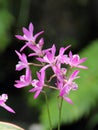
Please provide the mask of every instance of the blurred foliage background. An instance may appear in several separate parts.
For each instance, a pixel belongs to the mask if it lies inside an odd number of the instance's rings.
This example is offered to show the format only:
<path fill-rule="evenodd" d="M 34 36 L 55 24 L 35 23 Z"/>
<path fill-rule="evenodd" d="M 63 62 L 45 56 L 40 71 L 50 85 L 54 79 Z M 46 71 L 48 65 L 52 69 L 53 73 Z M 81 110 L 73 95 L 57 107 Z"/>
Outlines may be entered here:
<path fill-rule="evenodd" d="M 27 89 L 16 89 L 14 86 L 14 81 L 19 78 L 22 72 L 18 73 L 15 70 L 15 66 L 18 62 L 18 58 L 16 55 L 14 50 L 18 50 L 22 47 L 22 43 L 16 39 L 14 35 L 22 33 L 22 27 L 28 27 L 29 23 L 32 22 L 35 28 L 35 33 L 44 30 L 45 32 L 43 36 L 45 39 L 45 48 L 51 47 L 54 42 L 56 44 L 57 48 L 71 44 L 71 48 L 74 53 L 80 53 L 81 57 L 87 57 L 88 59 L 85 64 L 90 68 L 86 71 L 81 71 L 81 77 L 78 82 L 79 86 L 79 91 L 71 93 L 70 97 L 71 96 L 74 102 L 73 106 L 66 103 L 63 104 L 62 125 L 61 129 L 66 129 L 70 130 L 71 129 L 80 130 L 84 129 L 85 130 L 97 130 L 98 128 L 98 84 L 98 57 L 97 59 L 98 53 L 98 0 L 59 0 L 61 1 L 53 0 L 0 0 L 0 94 L 5 93 L 9 93 L 9 99 L 8 104 L 13 107 L 16 111 L 16 115 L 13 115 L 4 110 L 5 109 L 0 108 L 0 120 L 14 122 L 20 125 L 28 130 L 28 126 L 33 123 L 39 123 L 44 124 L 46 130 L 49 128 L 48 124 L 47 113 L 44 101 L 43 94 L 38 99 L 34 100 L 33 98 L 33 94 L 27 92 Z M 49 103 L 54 129 L 56 130 L 58 118 L 58 111 L 53 109 L 57 107 L 57 101 L 55 97 L 56 93 L 54 91 L 49 98 Z M 35 66 L 34 71 L 38 70 Z M 30 50 L 26 50 L 27 52 Z"/>

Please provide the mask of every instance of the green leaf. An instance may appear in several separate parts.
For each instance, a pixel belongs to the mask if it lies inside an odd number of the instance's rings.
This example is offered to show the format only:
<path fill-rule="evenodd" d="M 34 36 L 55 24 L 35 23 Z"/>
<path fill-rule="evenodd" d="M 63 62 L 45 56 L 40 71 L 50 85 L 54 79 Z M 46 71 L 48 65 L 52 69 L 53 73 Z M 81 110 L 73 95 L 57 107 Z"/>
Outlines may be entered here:
<path fill-rule="evenodd" d="M 61 120 L 62 124 L 72 123 L 73 122 L 78 120 L 84 116 L 87 116 L 92 108 L 95 106 L 98 99 L 98 64 L 98 57 L 97 59 L 98 53 L 98 41 L 95 41 L 92 43 L 84 49 L 84 50 L 80 55 L 81 58 L 86 57 L 87 57 L 87 61 L 84 63 L 88 68 L 88 70 L 83 70 L 81 69 L 79 74 L 80 76 L 80 78 L 76 80 L 77 83 L 79 87 L 77 91 L 75 91 L 71 92 L 69 96 L 73 100 L 74 104 L 72 105 L 68 104 L 67 102 L 63 101 L 62 118 Z M 56 92 L 54 92 L 49 101 L 50 110 L 53 127 L 56 127 L 58 122 L 58 112 L 57 97 L 58 93 Z M 40 118 L 42 123 L 45 127 L 45 130 L 49 129 L 49 125 L 47 111 L 45 104 L 42 109 L 42 112 Z"/>
<path fill-rule="evenodd" d="M 20 127 L 10 123 L 5 122 L 1 122 L 0 120 L 0 130 L 23 130 L 25 129 L 21 128 Z"/>
<path fill-rule="evenodd" d="M 14 19 L 12 15 L 7 11 L 9 10 L 4 9 L 0 9 L 0 52 L 3 52 L 9 44 L 11 39 L 10 33 L 10 29 Z"/>

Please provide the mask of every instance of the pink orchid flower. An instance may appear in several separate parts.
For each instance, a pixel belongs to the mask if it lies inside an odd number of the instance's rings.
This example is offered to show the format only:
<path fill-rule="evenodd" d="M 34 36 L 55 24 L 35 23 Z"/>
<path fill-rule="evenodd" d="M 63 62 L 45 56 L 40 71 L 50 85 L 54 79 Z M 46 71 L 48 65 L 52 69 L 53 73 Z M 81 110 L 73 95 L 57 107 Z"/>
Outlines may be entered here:
<path fill-rule="evenodd" d="M 23 27 L 23 32 L 24 33 L 23 36 L 19 35 L 15 35 L 17 39 L 18 37 L 19 40 L 23 40 L 26 41 L 25 45 L 22 47 L 20 51 L 21 51 L 26 47 L 28 46 L 29 47 L 36 44 L 36 40 L 38 36 L 42 34 L 44 31 L 42 31 L 34 35 L 33 36 L 34 27 L 32 23 L 29 24 L 29 29 L 25 29 L 27 28 Z"/>
<path fill-rule="evenodd" d="M 65 47 L 62 47 L 60 48 L 58 56 L 56 56 L 57 59 L 60 63 L 64 64 L 64 63 L 68 64 L 68 60 L 67 62 L 68 58 L 68 56 L 64 54 L 65 52 L 71 45 L 68 46 L 64 48 Z M 66 61 L 66 62 L 65 63 L 65 61 Z"/>
<path fill-rule="evenodd" d="M 35 87 L 28 91 L 31 92 L 35 92 L 34 98 L 36 99 L 38 97 L 44 86 L 45 74 L 45 72 L 43 71 L 39 72 L 37 72 L 37 74 L 38 80 L 34 79 L 32 82 L 32 86 L 33 86 Z"/>
<path fill-rule="evenodd" d="M 65 62 L 63 61 L 67 60 L 66 57 L 66 55 L 64 54 L 66 50 L 70 47 L 70 45 L 65 48 L 63 47 L 60 48 L 58 56 L 55 56 L 56 52 L 56 48 L 54 44 L 51 49 L 47 49 L 45 52 L 45 56 L 42 58 L 35 58 L 41 62 L 43 62 L 48 63 L 41 69 L 42 70 L 40 71 L 45 70 L 49 67 L 51 67 L 53 70 L 55 74 L 56 70 L 60 68 L 62 62 L 64 65 Z"/>
<path fill-rule="evenodd" d="M 69 59 L 68 63 L 71 67 L 75 67 L 85 69 L 87 69 L 87 67 L 82 65 L 79 65 L 84 62 L 85 62 L 87 58 L 82 58 L 81 60 L 78 54 L 72 55 L 72 52 L 70 50 L 69 55 Z"/>
<path fill-rule="evenodd" d="M 8 111 L 12 113 L 16 113 L 15 112 L 12 108 L 5 104 L 6 100 L 7 102 L 8 96 L 7 94 L 3 94 L 1 95 L 0 96 L 0 106 L 4 108 Z"/>
<path fill-rule="evenodd" d="M 32 79 L 31 72 L 30 68 L 27 68 L 26 71 L 26 75 L 24 75 L 20 76 L 20 80 L 16 80 L 15 82 L 17 83 L 14 85 L 16 88 L 20 88 L 25 87 L 31 85 Z"/>
<path fill-rule="evenodd" d="M 44 55 L 44 51 L 42 49 L 44 44 L 44 40 L 45 39 L 41 38 L 38 43 L 39 44 L 32 45 L 31 48 L 34 52 L 29 54 L 29 56 L 37 56 L 42 57 Z"/>
<path fill-rule="evenodd" d="M 28 68 L 29 67 L 28 64 L 27 58 L 25 54 L 21 54 L 17 51 L 15 51 L 18 56 L 20 60 L 16 66 L 16 70 L 20 71 L 21 70 L 25 68 Z"/>
<path fill-rule="evenodd" d="M 66 68 L 57 68 L 55 72 L 55 74 L 57 78 L 57 80 L 60 80 L 58 81 L 63 82 L 64 79 L 66 74 L 67 70 Z"/>
<path fill-rule="evenodd" d="M 53 72 L 56 68 L 56 56 L 55 58 L 56 48 L 54 44 L 51 49 L 46 51 L 46 53 L 44 57 L 42 58 L 35 58 L 39 61 L 41 62 L 48 63 L 43 67 L 42 68 L 40 71 L 44 71 L 45 70 L 49 67 L 51 67 L 53 70 Z M 59 64 L 58 63 L 58 65 L 59 65 Z"/>
<path fill-rule="evenodd" d="M 71 99 L 69 97 L 68 99 L 68 94 L 69 94 L 71 90 L 77 90 L 78 86 L 75 82 L 72 81 L 75 80 L 77 78 L 79 78 L 79 76 L 77 76 L 79 72 L 79 70 L 75 70 L 70 76 L 68 80 L 65 79 L 63 82 L 62 84 L 62 82 L 58 82 L 58 85 L 60 92 L 59 96 L 64 98 L 64 100 L 65 100 L 71 104 L 73 103 Z"/>

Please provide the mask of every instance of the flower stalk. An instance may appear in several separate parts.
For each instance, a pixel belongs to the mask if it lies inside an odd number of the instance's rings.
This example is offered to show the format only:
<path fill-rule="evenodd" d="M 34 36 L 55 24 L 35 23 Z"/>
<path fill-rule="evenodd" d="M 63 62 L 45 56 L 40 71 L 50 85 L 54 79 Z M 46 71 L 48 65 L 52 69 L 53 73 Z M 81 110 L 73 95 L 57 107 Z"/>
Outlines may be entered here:
<path fill-rule="evenodd" d="M 78 68 L 85 69 L 87 69 L 87 67 L 81 64 L 86 61 L 86 58 L 84 58 L 80 59 L 80 56 L 77 54 L 73 54 L 70 50 L 68 55 L 67 53 L 66 55 L 66 50 L 70 48 L 71 45 L 70 45 L 66 47 L 62 47 L 59 49 L 59 53 L 56 53 L 56 47 L 54 43 L 51 48 L 45 49 L 43 49 L 44 44 L 44 40 L 42 36 L 39 40 L 37 38 L 45 31 L 41 31 L 36 34 L 34 34 L 34 27 L 32 23 L 30 23 L 28 29 L 24 27 L 23 28 L 23 35 L 16 35 L 16 38 L 20 40 L 24 41 L 24 44 L 20 51 L 15 51 L 19 58 L 19 61 L 17 65 L 16 66 L 16 70 L 19 71 L 25 69 L 25 75 L 20 76 L 20 80 L 16 80 L 14 85 L 16 88 L 20 88 L 29 86 L 33 86 L 32 87 L 29 91 L 30 92 L 34 92 L 34 99 L 38 98 L 38 97 L 42 91 L 43 92 L 45 96 L 46 103 L 49 121 L 50 129 L 51 130 L 53 129 L 51 121 L 50 113 L 49 108 L 48 100 L 47 95 L 45 91 L 42 90 L 45 88 L 50 89 L 54 89 L 55 91 L 59 91 L 59 104 L 58 109 L 59 113 L 58 126 L 58 130 L 60 130 L 61 120 L 62 111 L 63 101 L 64 100 L 71 104 L 73 104 L 72 100 L 69 98 L 69 94 L 72 90 L 73 91 L 77 90 L 78 86 L 78 84 L 73 80 L 75 80 L 80 77 L 78 75 L 80 71 Z M 32 73 L 31 65 L 34 66 L 40 67 L 39 71 L 36 72 L 37 78 L 38 79 L 33 79 Z M 47 71 L 50 67 L 52 73 L 48 81 L 45 80 L 46 74 L 47 76 Z M 28 55 L 28 56 L 23 53 L 22 53 L 25 48 L 28 48 L 33 52 Z M 32 57 L 36 59 L 38 64 L 31 62 L 29 64 L 28 59 L 30 57 Z M 53 87 L 51 84 L 52 80 L 55 81 L 53 85 Z"/>
<path fill-rule="evenodd" d="M 58 126 L 58 130 L 60 130 L 61 122 L 62 109 L 63 102 L 63 98 L 61 98 L 60 101 L 58 108 L 59 113 L 59 117 Z"/>
<path fill-rule="evenodd" d="M 42 91 L 43 95 L 44 93 L 46 104 L 47 110 L 49 122 L 50 128 L 50 130 L 52 130 L 52 124 L 50 115 L 49 106 L 48 99 L 47 95 L 45 91 Z"/>

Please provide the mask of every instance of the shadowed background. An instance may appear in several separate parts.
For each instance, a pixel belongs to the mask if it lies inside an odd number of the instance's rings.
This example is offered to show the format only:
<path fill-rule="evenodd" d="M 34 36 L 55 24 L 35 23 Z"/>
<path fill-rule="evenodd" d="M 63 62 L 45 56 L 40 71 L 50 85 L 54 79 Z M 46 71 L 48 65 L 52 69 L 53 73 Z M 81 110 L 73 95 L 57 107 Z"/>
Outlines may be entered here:
<path fill-rule="evenodd" d="M 98 91 L 97 87 L 98 81 L 97 83 L 98 74 L 97 59 L 98 51 L 97 53 L 98 47 L 98 40 L 97 42 L 98 34 L 98 0 L 59 0 L 61 1 L 53 0 L 16 0 L 18 1 L 10 0 L 0 0 L 0 94 L 4 93 L 8 93 L 9 97 L 8 104 L 13 107 L 16 112 L 15 116 L 1 108 L 0 109 L 0 120 L 5 121 L 14 122 L 27 129 L 29 129 L 29 126 L 34 123 L 45 123 L 44 119 L 47 120 L 46 125 L 48 122 L 45 111 L 42 110 L 45 108 L 44 97 L 41 95 L 38 99 L 34 100 L 33 98 L 33 94 L 28 93 L 27 89 L 16 89 L 14 86 L 14 81 L 19 78 L 20 75 L 24 73 L 21 72 L 19 73 L 15 71 L 15 66 L 18 62 L 18 58 L 15 53 L 15 50 L 19 50 L 22 47 L 23 43 L 15 38 L 14 34 L 22 34 L 22 26 L 27 27 L 31 21 L 34 25 L 34 34 L 42 30 L 44 30 L 43 36 L 45 40 L 45 48 L 51 47 L 54 42 L 58 50 L 61 46 L 66 46 L 70 44 L 72 45 L 71 48 L 75 54 L 79 52 L 83 57 L 88 57 L 88 62 L 86 63 L 89 67 L 89 69 L 86 73 L 84 70 L 81 74 L 82 81 L 79 82 L 80 86 L 79 95 L 77 90 L 76 94 L 71 95 L 75 102 L 75 106 L 71 106 L 65 103 L 64 106 L 65 115 L 62 119 L 62 129 L 70 130 L 75 128 L 80 130 L 84 129 L 93 130 L 97 130 L 98 120 Z M 52 102 L 56 102 L 54 97 L 55 93 L 52 94 L 53 98 L 50 99 L 50 103 L 51 111 L 53 111 L 52 107 L 54 107 Z M 57 113 L 52 112 L 56 115 L 53 115 L 54 129 L 56 129 L 57 123 L 56 117 Z M 79 110 L 82 106 L 83 109 L 75 115 L 74 113 Z M 66 115 L 68 112 L 73 114 Z M 28 48 L 25 52 L 29 52 Z M 83 82 L 84 87 L 81 86 Z M 66 117 L 70 117 L 69 119 Z M 84 78 L 83 80 L 82 75 Z"/>

